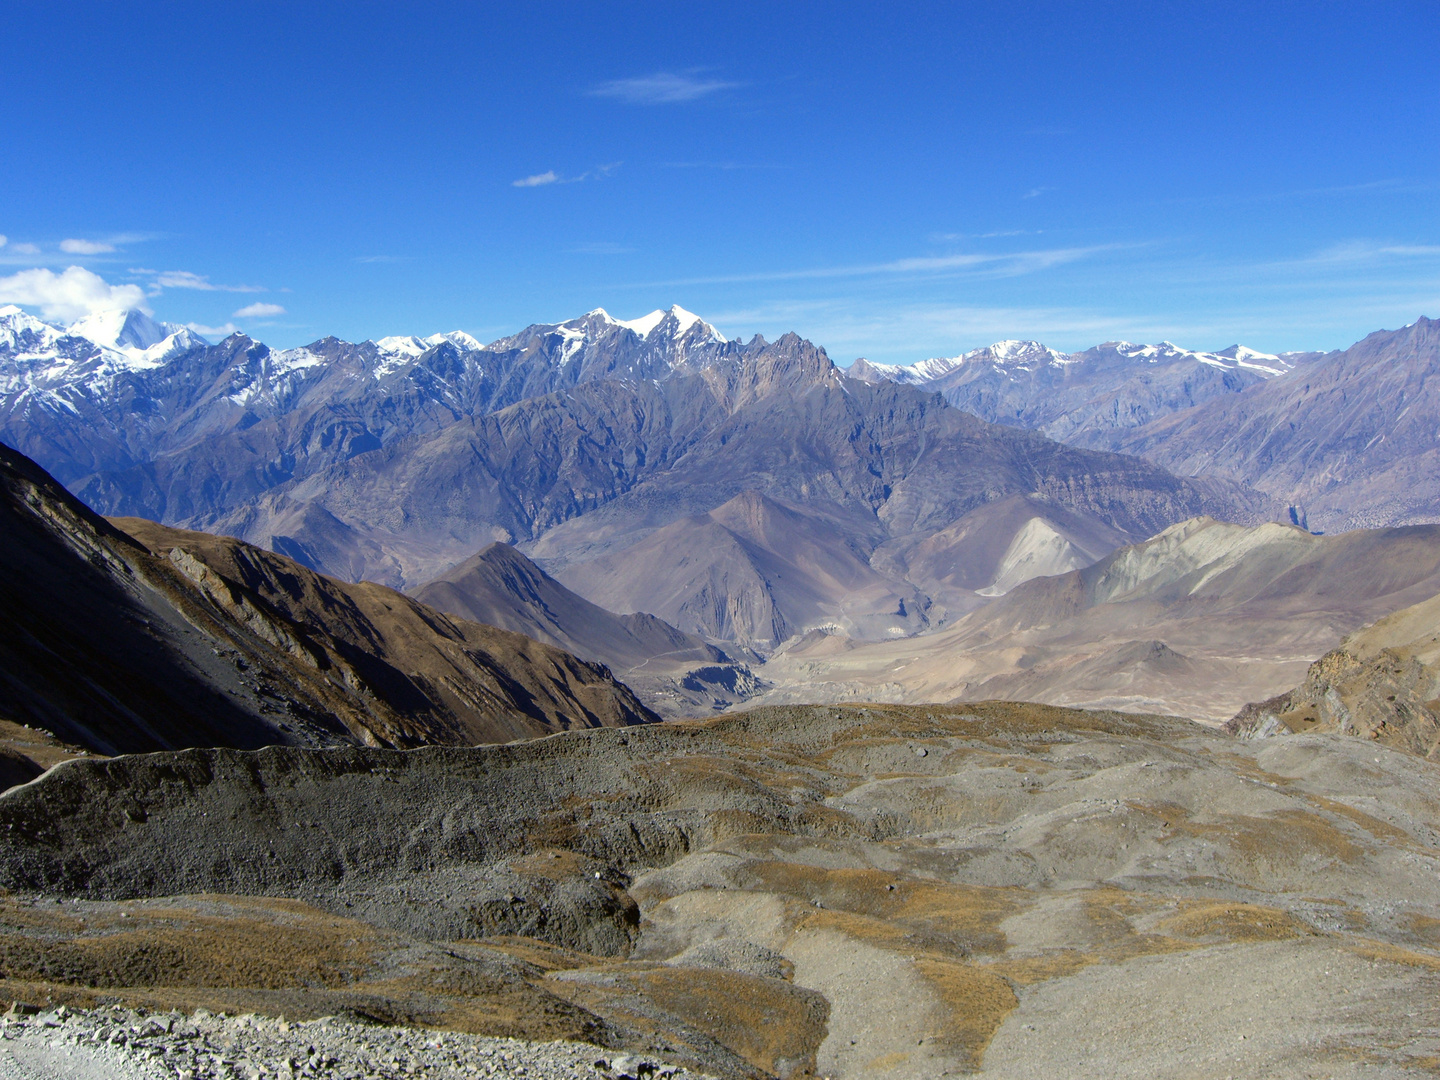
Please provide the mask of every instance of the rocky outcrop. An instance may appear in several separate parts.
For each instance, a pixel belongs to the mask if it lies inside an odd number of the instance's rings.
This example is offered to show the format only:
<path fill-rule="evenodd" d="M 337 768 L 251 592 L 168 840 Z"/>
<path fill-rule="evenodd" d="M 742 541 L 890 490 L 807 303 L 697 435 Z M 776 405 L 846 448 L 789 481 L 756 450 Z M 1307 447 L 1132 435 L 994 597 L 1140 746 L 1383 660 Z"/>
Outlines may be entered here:
<path fill-rule="evenodd" d="M 1252 739 L 1311 731 L 1322 731 L 1355 736 L 1432 759 L 1440 759 L 1440 600 L 1438 596 L 1393 614 L 1347 637 L 1340 646 L 1311 664 L 1301 685 L 1265 701 L 1249 704 L 1226 724 L 1226 731 Z"/>

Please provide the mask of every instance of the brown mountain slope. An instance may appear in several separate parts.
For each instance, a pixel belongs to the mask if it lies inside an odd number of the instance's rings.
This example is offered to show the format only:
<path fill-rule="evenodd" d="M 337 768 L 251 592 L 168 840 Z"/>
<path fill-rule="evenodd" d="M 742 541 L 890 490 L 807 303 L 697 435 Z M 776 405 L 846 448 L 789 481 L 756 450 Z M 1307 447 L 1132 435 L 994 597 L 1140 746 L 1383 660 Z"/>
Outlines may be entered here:
<path fill-rule="evenodd" d="M 1278 523 L 1249 528 L 1197 518 L 1168 529 L 1145 543 L 1121 549 L 1087 569 L 1029 581 L 937 633 L 904 641 L 859 645 L 838 638 L 805 640 L 767 663 L 761 674 L 777 686 L 764 701 L 871 699 L 904 701 L 1010 699 L 1162 711 L 1220 722 L 1246 702 L 1265 698 L 1297 682 L 1307 664 L 1360 625 L 1440 591 L 1440 526 L 1418 526 L 1318 536 Z"/>
<path fill-rule="evenodd" d="M 1310 524 L 1330 531 L 1440 520 L 1440 445 L 1435 438 L 1440 409 L 1440 322 L 1424 318 L 1397 331 L 1378 331 L 1346 350 L 1300 366 L 1284 376 L 1160 419 L 1115 439 L 1109 448 L 1139 454 L 1180 475 L 1202 475 L 1231 478 L 1288 503 L 1304 507 Z"/>
<path fill-rule="evenodd" d="M 508 544 L 497 543 L 413 592 L 416 598 L 434 608 L 473 621 L 518 632 L 611 668 L 650 708 L 667 717 L 706 715 L 745 699 L 758 688 L 749 667 L 696 635 L 684 633 L 663 619 L 641 612 L 617 615 L 572 592 Z"/>
<path fill-rule="evenodd" d="M 413 592 L 415 598 L 439 610 L 477 622 L 517 632 L 618 669 L 629 669 L 661 655 L 694 662 L 717 663 L 728 660 L 722 651 L 693 635 L 685 634 L 663 620 L 648 614 L 617 615 L 570 591 L 511 546 L 497 542 Z"/>
<path fill-rule="evenodd" d="M 1251 738 L 1319 730 L 1359 736 L 1433 759 L 1440 758 L 1440 599 L 1439 595 L 1391 614 L 1346 637 L 1339 647 L 1312 664 L 1300 686 L 1266 701 L 1249 705 L 1227 724 L 1225 730 Z"/>
<path fill-rule="evenodd" d="M 109 753 L 204 745 L 254 747 L 271 743 L 314 745 L 361 742 L 400 746 L 431 742 L 468 743 L 540 734 L 570 726 L 633 722 L 653 717 L 603 671 L 529 639 L 448 618 L 377 585 L 343 586 L 287 560 L 234 541 L 129 521 L 147 539 L 139 540 L 94 514 L 26 457 L 0 446 L 0 688 L 0 719 L 33 724 L 88 749 Z"/>
<path fill-rule="evenodd" d="M 873 519 L 838 506 L 802 505 L 747 491 L 710 511 L 675 521 L 628 548 L 560 571 L 561 580 L 599 604 L 622 611 L 634 607 L 654 612 L 686 631 L 767 651 L 794 634 L 818 625 L 865 637 L 884 637 L 888 630 L 907 635 L 926 626 L 926 598 L 911 585 L 887 578 L 871 568 L 868 555 L 880 533 Z"/>
<path fill-rule="evenodd" d="M 390 741 L 401 745 L 428 743 L 465 744 L 531 736 L 574 727 L 617 726 L 655 719 L 625 686 L 616 683 L 605 670 L 520 634 L 449 617 L 387 587 L 368 582 L 345 584 L 311 571 L 289 559 L 230 538 L 177 530 L 139 519 L 116 519 L 116 523 L 154 552 L 176 564 L 204 594 L 223 605 L 236 584 L 325 645 L 353 669 L 356 679 L 395 714 Z"/>

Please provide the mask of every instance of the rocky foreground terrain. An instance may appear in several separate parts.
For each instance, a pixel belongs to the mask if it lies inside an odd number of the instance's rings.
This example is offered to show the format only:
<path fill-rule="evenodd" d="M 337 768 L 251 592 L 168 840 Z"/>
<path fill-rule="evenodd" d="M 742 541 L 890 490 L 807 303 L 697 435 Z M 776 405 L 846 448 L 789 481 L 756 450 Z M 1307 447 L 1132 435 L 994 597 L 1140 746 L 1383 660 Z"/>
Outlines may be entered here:
<path fill-rule="evenodd" d="M 601 1054 L 587 1044 L 479 1038 L 422 1030 L 361 1024 L 331 1018 L 299 1023 L 250 1015 L 228 1017 L 200 1009 L 189 1015 L 175 1011 L 157 1014 L 116 1007 L 77 1011 L 62 1006 L 42 1013 L 17 1012 L 0 1019 L 0 1075 L 28 1080 L 60 1075 L 73 1080 L 221 1080 L 238 1075 L 341 1077 L 362 1080 L 397 1080 L 404 1077 L 456 1080 L 492 1076 L 523 1076 L 538 1080 L 680 1080 L 698 1075 L 682 1068 L 636 1056 Z"/>
<path fill-rule="evenodd" d="M 1433 1075 L 1440 1056 L 1440 785 L 1431 762 L 1354 736 L 1309 733 L 1245 740 L 1176 719 L 989 702 L 967 706 L 775 707 L 704 722 L 569 732 L 536 741 L 480 748 L 195 750 L 66 762 L 0 797 L 0 996 L 34 1005 L 222 1012 L 306 1021 L 329 1015 L 446 1031 L 442 1058 L 459 1034 L 578 1041 L 722 1076 L 937 1077 L 1396 1077 Z"/>

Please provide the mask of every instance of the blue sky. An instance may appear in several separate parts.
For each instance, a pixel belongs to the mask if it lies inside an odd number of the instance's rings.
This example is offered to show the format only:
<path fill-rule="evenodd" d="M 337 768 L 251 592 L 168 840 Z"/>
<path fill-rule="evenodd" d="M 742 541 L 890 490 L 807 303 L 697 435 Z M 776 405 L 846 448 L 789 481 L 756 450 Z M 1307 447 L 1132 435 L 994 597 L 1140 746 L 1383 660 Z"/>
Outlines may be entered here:
<path fill-rule="evenodd" d="M 455 4 L 451 5 L 115 3 L 7 0 L 0 46 L 7 166 L 0 174 L 0 297 L 56 314 L 138 296 L 160 318 L 218 329 L 235 324 L 274 345 L 464 328 L 484 340 L 600 306 L 625 319 L 677 302 L 732 335 L 800 331 L 836 358 L 906 362 L 1019 336 L 1076 349 L 1110 338 L 1170 339 L 1191 347 L 1331 348 L 1440 310 L 1440 4 L 1098 4 Z"/>

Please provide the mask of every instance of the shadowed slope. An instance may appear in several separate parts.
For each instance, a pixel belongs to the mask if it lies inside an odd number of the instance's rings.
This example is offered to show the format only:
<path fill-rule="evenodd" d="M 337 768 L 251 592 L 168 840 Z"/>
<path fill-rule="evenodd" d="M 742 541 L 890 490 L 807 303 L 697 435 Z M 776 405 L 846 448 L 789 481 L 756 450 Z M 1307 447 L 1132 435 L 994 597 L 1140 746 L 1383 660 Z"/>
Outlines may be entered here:
<path fill-rule="evenodd" d="M 654 719 L 602 670 L 518 635 L 449 619 L 379 585 L 342 586 L 289 560 L 234 541 L 131 520 L 142 541 L 93 514 L 32 462 L 9 448 L 0 448 L 0 527 L 6 559 L 0 579 L 0 674 L 5 686 L 4 719 L 35 723 L 72 742 L 106 753 L 201 745 L 252 747 L 270 743 L 412 745 L 428 742 L 468 743 L 546 733 L 564 727 Z"/>
<path fill-rule="evenodd" d="M 414 591 L 415 598 L 434 608 L 472 621 L 517 632 L 623 671 L 664 655 L 677 661 L 720 663 L 728 659 L 722 651 L 654 616 L 642 613 L 617 615 L 570 591 L 509 545 L 496 543 Z"/>

